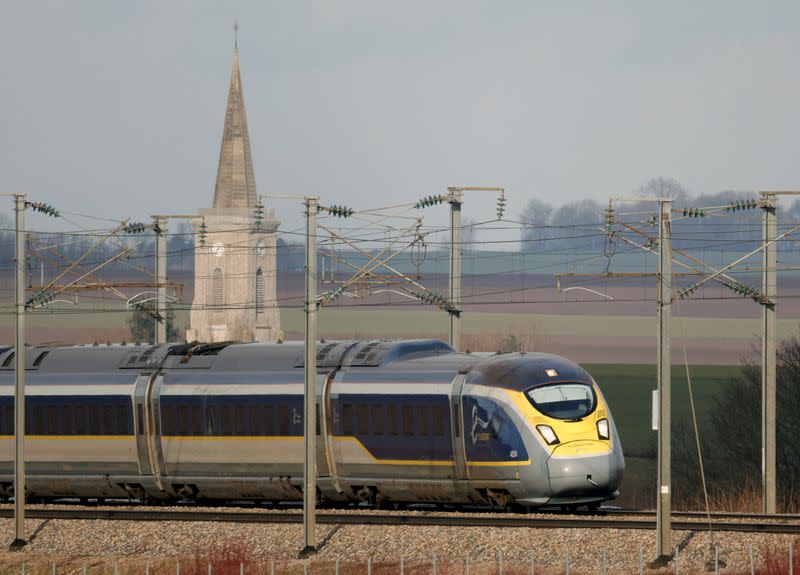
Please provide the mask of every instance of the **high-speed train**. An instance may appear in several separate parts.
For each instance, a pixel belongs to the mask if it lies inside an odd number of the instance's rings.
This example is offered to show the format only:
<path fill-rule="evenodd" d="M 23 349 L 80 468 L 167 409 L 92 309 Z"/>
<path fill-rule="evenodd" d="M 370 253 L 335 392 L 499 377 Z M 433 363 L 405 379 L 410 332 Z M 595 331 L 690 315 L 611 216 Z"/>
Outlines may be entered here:
<path fill-rule="evenodd" d="M 317 348 L 317 439 L 318 501 L 333 504 L 365 501 L 375 505 L 428 502 L 534 508 L 545 506 L 594 506 L 617 495 L 625 463 L 613 419 L 599 387 L 582 367 L 559 356 L 537 353 L 486 356 L 458 353 L 439 340 L 347 341 L 320 343 Z M 302 345 L 265 343 L 32 347 L 26 348 L 26 484 L 28 497 L 129 498 L 143 500 L 203 499 L 273 501 L 302 499 L 304 354 Z M 0 497 L 13 497 L 13 425 L 14 349 L 0 347 Z"/>

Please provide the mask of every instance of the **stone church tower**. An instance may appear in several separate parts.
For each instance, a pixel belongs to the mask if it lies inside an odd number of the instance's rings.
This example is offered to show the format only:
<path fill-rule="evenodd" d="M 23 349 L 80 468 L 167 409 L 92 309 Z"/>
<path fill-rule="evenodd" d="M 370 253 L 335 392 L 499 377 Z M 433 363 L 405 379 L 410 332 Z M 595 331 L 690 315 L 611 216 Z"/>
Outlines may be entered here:
<path fill-rule="evenodd" d="M 194 300 L 190 315 L 190 325 L 186 335 L 187 341 L 216 342 L 232 340 L 253 341 L 270 341 L 281 337 L 279 312 L 276 300 L 276 232 L 280 222 L 274 216 L 273 210 L 265 210 L 261 223 L 256 224 L 255 215 L 259 200 L 257 195 L 239 66 L 237 45 L 235 49 L 216 184 L 212 209 L 199 209 L 198 215 L 204 217 L 206 245 L 196 247 Z"/>

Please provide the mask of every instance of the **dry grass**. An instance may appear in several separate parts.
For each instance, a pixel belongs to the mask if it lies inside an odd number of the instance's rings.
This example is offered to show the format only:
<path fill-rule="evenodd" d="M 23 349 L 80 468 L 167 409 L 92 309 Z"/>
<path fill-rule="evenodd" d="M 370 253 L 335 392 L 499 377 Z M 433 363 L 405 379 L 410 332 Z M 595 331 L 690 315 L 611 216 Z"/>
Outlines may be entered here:
<path fill-rule="evenodd" d="M 709 506 L 711 511 L 741 513 L 762 513 L 762 491 L 761 484 L 749 477 L 742 487 L 722 487 L 714 485 L 709 485 Z M 702 492 L 691 499 L 675 499 L 674 506 L 676 510 L 689 511 L 706 510 L 706 505 Z M 784 494 L 778 502 L 778 513 L 795 514 L 800 513 L 800 506 L 794 493 Z"/>
<path fill-rule="evenodd" d="M 791 545 L 792 553 L 792 565 L 794 573 L 800 573 L 800 538 L 794 538 L 790 545 L 782 546 L 768 545 L 761 549 L 761 559 L 755 562 L 755 568 L 752 572 L 756 575 L 786 575 L 790 572 L 789 567 L 789 548 Z M 732 575 L 750 575 L 751 571 L 747 570 L 737 572 Z"/>
<path fill-rule="evenodd" d="M 196 547 L 191 558 L 187 562 L 186 575 L 239 575 L 243 573 L 255 573 L 258 562 L 246 539 L 233 539 L 219 542 L 210 546 Z"/>

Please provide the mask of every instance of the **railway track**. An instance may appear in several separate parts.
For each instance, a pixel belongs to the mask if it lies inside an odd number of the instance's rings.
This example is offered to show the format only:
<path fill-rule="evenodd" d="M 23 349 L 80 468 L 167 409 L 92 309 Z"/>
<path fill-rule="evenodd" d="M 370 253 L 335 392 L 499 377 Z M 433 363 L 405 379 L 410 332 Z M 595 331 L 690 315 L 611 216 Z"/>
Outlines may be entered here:
<path fill-rule="evenodd" d="M 800 515 L 792 514 L 776 514 L 772 515 L 751 513 L 719 512 L 715 511 L 710 513 L 712 521 L 723 519 L 750 520 L 751 521 L 793 521 L 800 522 Z M 651 517 L 655 518 L 657 512 L 649 510 L 600 509 L 599 513 L 603 515 L 612 516 L 647 517 Z M 708 514 L 703 511 L 672 511 L 673 517 L 703 520 L 707 522 Z"/>
<path fill-rule="evenodd" d="M 417 514 L 413 515 L 380 513 L 317 513 L 317 522 L 321 524 L 356 525 L 399 525 L 520 528 L 575 528 L 634 529 L 651 530 L 656 528 L 655 519 L 634 518 L 582 517 L 531 517 L 522 515 L 513 517 L 485 516 L 451 514 Z M 302 522 L 302 512 L 269 513 L 250 511 L 194 511 L 167 509 L 30 509 L 26 511 L 27 518 L 38 519 L 75 520 L 179 521 L 253 523 L 277 523 L 298 524 Z M 712 517 L 714 531 L 727 531 L 796 534 L 800 534 L 800 520 L 754 520 L 746 514 L 741 522 Z M 708 522 L 697 520 L 676 519 L 672 523 L 672 528 L 678 530 L 702 531 L 708 529 Z M 0 509 L 0 518 L 13 518 L 13 509 Z"/>

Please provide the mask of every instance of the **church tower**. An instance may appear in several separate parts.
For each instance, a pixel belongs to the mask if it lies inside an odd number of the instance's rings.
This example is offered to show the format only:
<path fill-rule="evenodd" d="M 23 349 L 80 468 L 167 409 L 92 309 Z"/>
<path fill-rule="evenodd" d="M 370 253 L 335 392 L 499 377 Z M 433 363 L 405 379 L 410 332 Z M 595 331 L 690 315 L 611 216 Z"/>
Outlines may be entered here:
<path fill-rule="evenodd" d="M 235 45 L 233 62 L 216 183 L 212 208 L 199 209 L 198 215 L 202 216 L 205 226 L 205 246 L 196 245 L 194 299 L 190 317 L 190 325 L 186 335 L 188 341 L 216 342 L 233 340 L 250 341 L 270 341 L 281 337 L 279 312 L 276 300 L 276 255 L 278 222 L 272 209 L 265 210 L 258 223 L 256 213 L 260 202 L 257 194 L 238 58 L 238 45 Z"/>

